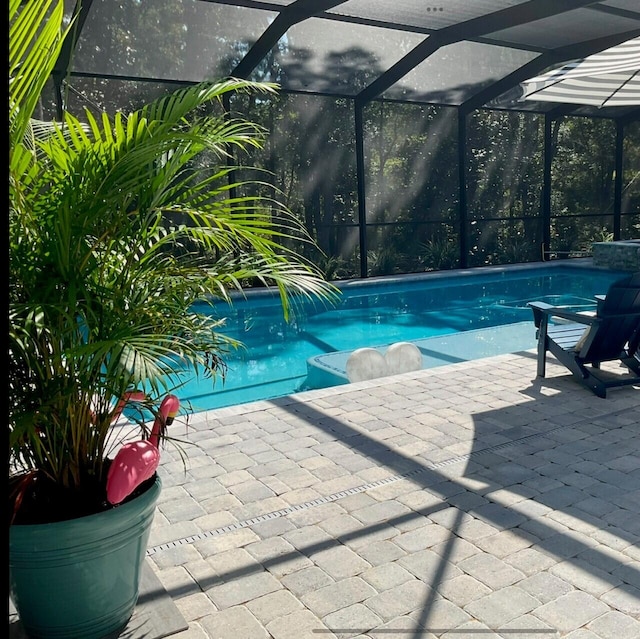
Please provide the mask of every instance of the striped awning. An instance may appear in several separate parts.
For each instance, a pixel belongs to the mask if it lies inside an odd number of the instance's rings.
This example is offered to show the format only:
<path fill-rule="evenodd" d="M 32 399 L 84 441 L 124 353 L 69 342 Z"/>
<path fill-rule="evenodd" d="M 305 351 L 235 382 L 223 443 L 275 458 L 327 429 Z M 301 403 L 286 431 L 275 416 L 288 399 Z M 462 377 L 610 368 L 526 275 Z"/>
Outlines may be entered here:
<path fill-rule="evenodd" d="M 522 100 L 542 101 L 588 105 L 599 107 L 626 106 L 640 106 L 640 36 L 580 60 L 574 61 L 564 66 L 523 82 L 524 94 Z"/>

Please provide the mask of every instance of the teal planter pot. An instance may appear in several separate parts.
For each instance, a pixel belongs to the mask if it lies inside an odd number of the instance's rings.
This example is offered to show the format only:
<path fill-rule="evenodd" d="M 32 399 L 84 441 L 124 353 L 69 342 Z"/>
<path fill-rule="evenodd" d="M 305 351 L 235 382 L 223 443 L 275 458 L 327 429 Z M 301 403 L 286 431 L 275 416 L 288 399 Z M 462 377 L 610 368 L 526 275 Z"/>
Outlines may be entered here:
<path fill-rule="evenodd" d="M 10 525 L 10 593 L 26 633 L 35 639 L 99 639 L 115 635 L 124 628 L 132 615 L 138 598 L 140 578 L 157 501 L 162 487 L 158 476 L 146 492 L 135 499 L 111 510 L 73 520 L 39 525 Z"/>

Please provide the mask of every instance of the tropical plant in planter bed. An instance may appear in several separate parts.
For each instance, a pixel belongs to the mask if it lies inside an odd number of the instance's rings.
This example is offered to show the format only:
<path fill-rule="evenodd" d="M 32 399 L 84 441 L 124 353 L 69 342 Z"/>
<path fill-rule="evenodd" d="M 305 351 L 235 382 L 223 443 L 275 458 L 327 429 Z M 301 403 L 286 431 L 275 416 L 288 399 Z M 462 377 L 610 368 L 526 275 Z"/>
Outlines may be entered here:
<path fill-rule="evenodd" d="M 126 625 L 137 600 L 138 575 L 128 576 L 109 552 L 120 552 L 123 560 L 140 570 L 160 484 L 156 473 L 115 506 L 106 499 L 108 468 L 122 441 L 113 440 L 120 401 L 133 389 L 144 389 L 143 411 L 131 421 L 142 441 L 150 438 L 149 416 L 165 427 L 159 408 L 162 398 L 176 390 L 174 372 L 189 369 L 214 377 L 224 375 L 226 350 L 234 345 L 215 318 L 192 313 L 194 301 L 227 302 L 244 281 L 258 281 L 279 290 L 285 315 L 298 294 L 331 301 L 336 293 L 315 268 L 281 246 L 291 236 L 302 237 L 302 230 L 275 197 L 235 195 L 256 183 L 231 183 L 228 153 L 262 145 L 263 130 L 242 117 L 203 114 L 229 91 L 274 93 L 275 86 L 232 79 L 184 88 L 128 114 L 84 115 L 84 122 L 65 112 L 59 123 L 33 121 L 33 114 L 65 36 L 62 0 L 10 0 L 10 139 L 9 434 L 10 456 L 9 494 L 11 594 L 29 635 L 101 637 Z M 93 581 L 74 593 L 69 590 L 79 573 Z M 132 547 L 115 542 L 117 529 L 134 538 Z M 96 531 L 102 536 L 91 551 L 89 538 Z M 38 569 L 26 562 L 42 554 Z M 158 435 L 160 446 L 168 439 L 165 428 Z M 70 545 L 79 540 L 83 546 L 77 555 Z"/>

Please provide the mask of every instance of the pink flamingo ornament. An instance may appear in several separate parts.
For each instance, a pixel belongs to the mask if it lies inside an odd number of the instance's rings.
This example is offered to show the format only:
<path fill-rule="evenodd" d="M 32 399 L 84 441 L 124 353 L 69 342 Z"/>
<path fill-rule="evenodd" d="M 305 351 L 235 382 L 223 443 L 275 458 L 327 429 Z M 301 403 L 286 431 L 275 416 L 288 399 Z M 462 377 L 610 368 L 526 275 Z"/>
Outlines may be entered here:
<path fill-rule="evenodd" d="M 170 425 L 178 412 L 180 404 L 179 400 L 175 395 L 169 394 L 162 401 L 150 435 L 149 439 L 126 443 L 121 447 L 109 468 L 107 479 L 107 499 L 110 504 L 115 505 L 120 503 L 129 495 L 143 482 L 153 476 L 159 464 L 160 454 L 158 447 L 158 438 L 163 425 Z"/>

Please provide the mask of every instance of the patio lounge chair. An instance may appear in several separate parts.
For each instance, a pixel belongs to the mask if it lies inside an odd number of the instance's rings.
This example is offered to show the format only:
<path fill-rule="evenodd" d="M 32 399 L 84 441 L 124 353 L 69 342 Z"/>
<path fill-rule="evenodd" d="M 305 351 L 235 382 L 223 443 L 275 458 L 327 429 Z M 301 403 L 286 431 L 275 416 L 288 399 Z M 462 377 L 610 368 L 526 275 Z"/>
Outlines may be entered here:
<path fill-rule="evenodd" d="M 576 313 L 563 308 L 536 301 L 528 303 L 533 312 L 538 344 L 537 377 L 545 377 L 546 358 L 548 351 L 575 376 L 576 380 L 604 399 L 608 388 L 627 385 L 640 384 L 640 271 L 611 284 L 606 296 L 597 296 L 597 311 L 592 314 Z M 625 374 L 604 373 L 599 370 L 602 362 L 618 361 L 626 367 Z"/>

